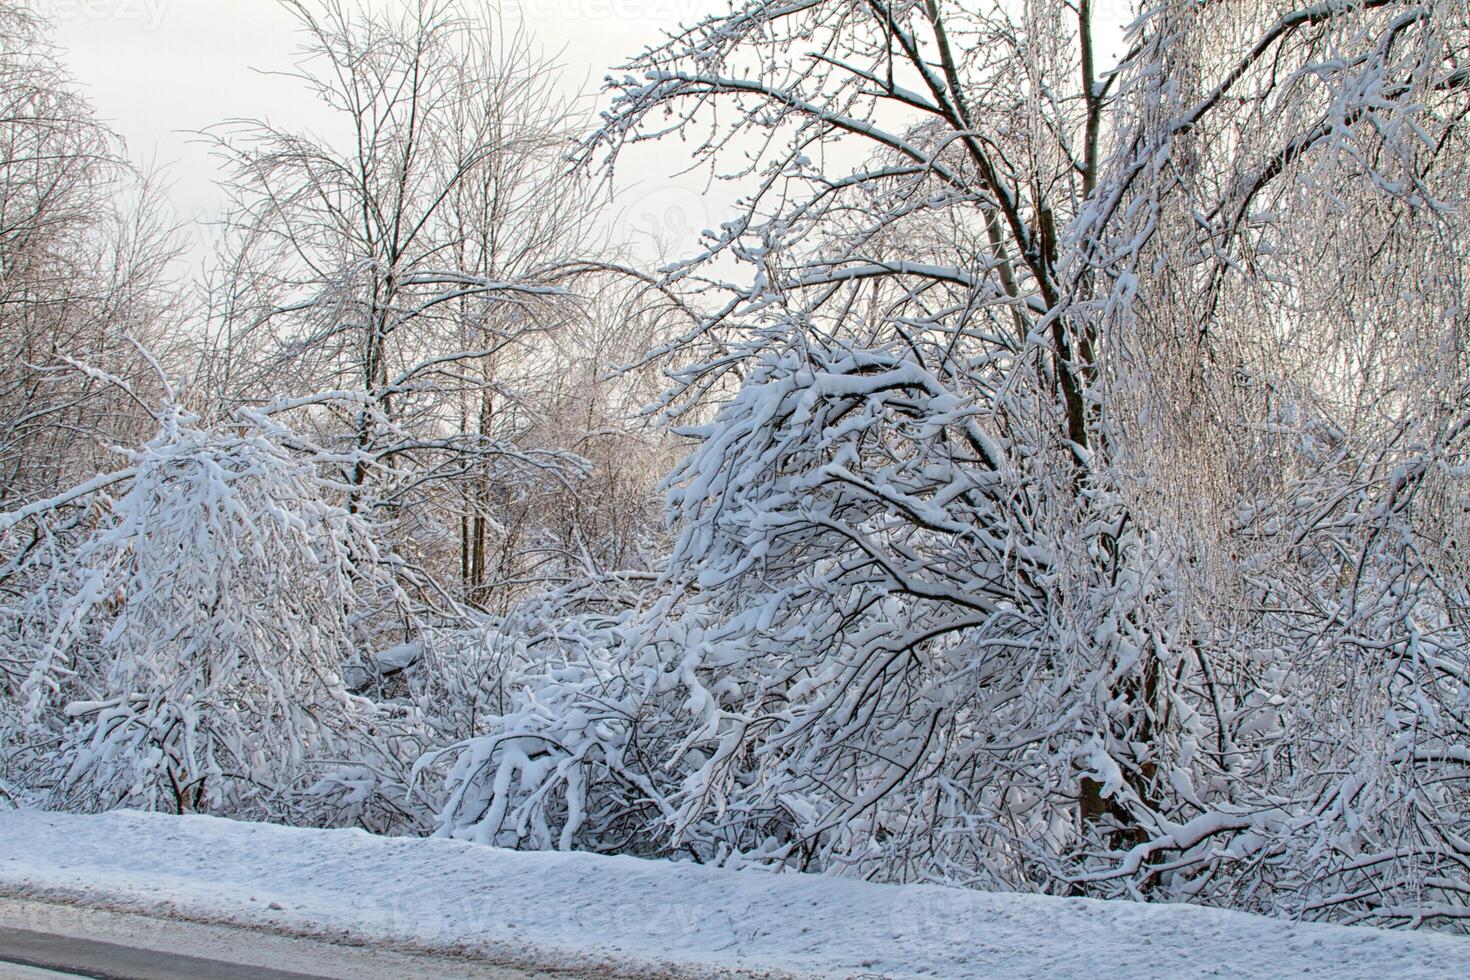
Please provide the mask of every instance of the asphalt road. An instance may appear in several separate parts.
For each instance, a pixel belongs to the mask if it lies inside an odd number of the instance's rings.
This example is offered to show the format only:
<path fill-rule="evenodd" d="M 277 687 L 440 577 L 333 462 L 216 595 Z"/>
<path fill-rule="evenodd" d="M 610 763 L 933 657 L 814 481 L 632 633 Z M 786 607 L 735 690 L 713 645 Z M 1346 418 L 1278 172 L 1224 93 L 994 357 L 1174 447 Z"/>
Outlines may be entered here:
<path fill-rule="evenodd" d="M 13 899 L 0 899 L 0 980 L 22 980 L 26 978 L 85 977 L 119 980 L 320 980 L 406 980 L 425 977 L 468 978 L 475 980 L 529 980 L 533 978 L 566 978 L 569 974 L 534 972 L 473 960 L 338 944 L 231 927 L 200 924 L 140 915 Z"/>
<path fill-rule="evenodd" d="M 0 970 L 24 966 L 32 971 L 29 975 L 78 976 L 98 978 L 147 978 L 161 980 L 196 978 L 200 980 L 243 980 L 249 976 L 266 980 L 302 980 L 316 975 L 254 967 L 247 965 L 27 930 L 0 928 Z"/>

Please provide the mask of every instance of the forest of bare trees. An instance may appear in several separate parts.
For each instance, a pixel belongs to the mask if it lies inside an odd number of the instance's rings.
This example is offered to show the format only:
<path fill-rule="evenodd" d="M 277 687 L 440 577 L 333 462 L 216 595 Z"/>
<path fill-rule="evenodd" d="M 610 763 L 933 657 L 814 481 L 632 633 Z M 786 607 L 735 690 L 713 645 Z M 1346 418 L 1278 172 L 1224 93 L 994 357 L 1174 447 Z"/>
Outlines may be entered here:
<path fill-rule="evenodd" d="M 901 881 L 1217 906 L 1332 921 L 1464 929 L 1470 909 L 1470 11 L 1461 0 L 1143 0 L 1122 36 L 1107 39 L 1089 0 L 742 0 L 625 58 L 588 115 L 524 33 L 473 0 L 409 0 L 370 10 L 344 0 L 285 0 L 302 46 L 291 81 L 335 122 L 316 135 L 262 119 L 225 119 L 205 131 L 229 203 L 204 271 L 188 273 L 162 184 L 95 115 L 29 6 L 0 0 L 0 803 L 88 811 L 128 807 Z M 656 155 L 733 187 L 735 206 L 669 264 L 642 261 L 606 231 L 627 158 Z"/>

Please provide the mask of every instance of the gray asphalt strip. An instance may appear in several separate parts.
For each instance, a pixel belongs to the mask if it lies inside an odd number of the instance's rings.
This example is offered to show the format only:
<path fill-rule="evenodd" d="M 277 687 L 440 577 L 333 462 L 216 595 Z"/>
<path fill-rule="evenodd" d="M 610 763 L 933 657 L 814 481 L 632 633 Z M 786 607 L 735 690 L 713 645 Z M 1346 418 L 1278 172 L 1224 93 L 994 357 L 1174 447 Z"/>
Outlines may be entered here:
<path fill-rule="evenodd" d="M 78 938 L 0 927 L 0 962 L 102 980 L 240 980 L 307 980 L 311 975 L 256 967 Z"/>
<path fill-rule="evenodd" d="M 265 927 L 202 923 L 159 915 L 0 896 L 0 980 L 33 980 L 64 975 L 125 980 L 171 980 L 175 978 L 261 978 L 283 980 L 421 980 L 426 977 L 466 980 L 570 980 L 581 977 L 620 975 L 593 965 L 546 970 L 528 966 L 507 966 L 474 954 L 414 951 L 275 932 Z M 501 955 L 518 955 L 511 948 Z"/>

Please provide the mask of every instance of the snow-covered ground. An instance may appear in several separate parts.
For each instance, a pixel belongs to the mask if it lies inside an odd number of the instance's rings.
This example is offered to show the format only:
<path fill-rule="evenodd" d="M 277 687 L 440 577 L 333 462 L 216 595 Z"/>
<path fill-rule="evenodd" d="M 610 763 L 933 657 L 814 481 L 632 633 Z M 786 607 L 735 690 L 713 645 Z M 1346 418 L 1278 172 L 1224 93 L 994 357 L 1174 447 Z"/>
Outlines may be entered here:
<path fill-rule="evenodd" d="M 783 975 L 995 977 L 1446 977 L 1470 977 L 1470 940 L 1444 935 L 1291 923 L 1212 909 L 981 893 L 930 886 L 886 886 L 822 876 L 778 875 L 584 854 L 512 852 L 453 841 L 381 838 L 355 831 L 322 831 L 132 812 L 85 816 L 29 811 L 0 812 L 0 894 L 67 901 L 400 948 L 474 953 L 508 965 L 641 975 Z"/>

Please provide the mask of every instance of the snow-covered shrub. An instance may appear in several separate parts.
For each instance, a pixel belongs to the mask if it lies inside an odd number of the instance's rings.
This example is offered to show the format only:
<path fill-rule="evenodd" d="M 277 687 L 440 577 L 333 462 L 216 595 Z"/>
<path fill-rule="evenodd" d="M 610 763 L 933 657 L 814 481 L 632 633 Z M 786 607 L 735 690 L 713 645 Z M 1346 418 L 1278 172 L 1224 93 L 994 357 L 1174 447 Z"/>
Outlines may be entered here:
<path fill-rule="evenodd" d="M 690 854 L 703 861 L 754 860 L 811 868 L 844 866 L 890 877 L 922 877 L 942 868 L 987 866 L 990 885 L 1024 879 L 1027 856 L 1006 835 L 977 824 L 961 835 L 953 827 L 985 808 L 967 792 L 1031 801 L 1015 807 L 1027 833 L 1058 850 L 1076 836 L 1039 803 L 1048 785 L 1072 780 L 1073 752 L 1097 747 L 1076 721 L 1097 709 L 1098 688 L 1056 677 L 1063 627 L 1049 620 L 1040 582 L 1059 575 L 1055 560 L 1016 531 L 1038 521 L 1022 474 L 974 465 L 1000 456 L 970 410 L 933 373 L 893 352 L 796 344 L 762 354 L 739 391 L 708 425 L 686 431 L 700 441 L 669 482 L 681 537 L 657 591 L 671 594 L 614 620 L 543 617 L 533 630 L 507 622 L 512 638 L 552 639 L 553 656 L 534 658 L 508 681 L 512 705 L 485 733 L 456 746 L 444 831 L 504 843 L 608 846 Z M 589 770 L 622 786 L 616 828 L 583 816 Z M 993 746 L 1009 726 L 1026 726 L 1043 709 L 1067 720 L 1003 753 Z M 1074 697 L 1072 715 L 1057 705 Z"/>
<path fill-rule="evenodd" d="M 419 794 L 433 799 L 439 834 L 506 846 L 596 850 L 650 854 L 668 853 L 672 797 L 689 765 L 677 762 L 675 748 L 686 732 L 676 706 L 681 695 L 677 677 L 667 675 L 659 658 L 664 646 L 645 641 L 647 610 L 639 608 L 639 592 L 623 579 L 576 585 L 529 601 L 488 627 L 482 637 L 486 662 L 494 663 L 474 700 L 480 707 L 461 739 L 422 758 L 417 766 Z"/>
<path fill-rule="evenodd" d="M 390 567 L 375 546 L 368 522 L 339 503 L 342 495 L 319 475 L 313 460 L 293 455 L 266 422 L 230 431 L 209 431 L 179 408 L 161 412 L 157 433 L 112 480 L 118 496 L 98 500 L 96 524 L 71 554 L 56 553 L 11 618 L 15 646 L 28 661 L 14 704 L 27 752 L 6 761 L 48 805 L 86 810 L 125 806 L 313 821 L 307 789 L 324 767 L 342 758 L 359 762 L 385 710 L 349 693 L 342 679 L 343 666 L 361 647 L 370 646 L 398 601 Z M 19 539 L 22 521 L 6 518 L 12 539 Z"/>

